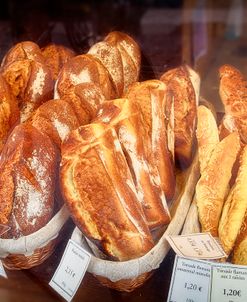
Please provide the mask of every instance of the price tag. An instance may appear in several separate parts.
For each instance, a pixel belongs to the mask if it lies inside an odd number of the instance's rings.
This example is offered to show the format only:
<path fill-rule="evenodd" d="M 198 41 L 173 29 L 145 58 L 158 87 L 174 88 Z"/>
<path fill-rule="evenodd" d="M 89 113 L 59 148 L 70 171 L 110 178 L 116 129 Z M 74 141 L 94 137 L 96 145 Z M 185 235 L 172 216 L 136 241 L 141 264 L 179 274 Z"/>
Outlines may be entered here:
<path fill-rule="evenodd" d="M 77 290 L 84 276 L 90 261 L 91 255 L 75 242 L 71 240 L 69 240 L 62 258 L 59 265 L 52 278 L 49 284 L 52 288 L 58 292 L 66 301 L 71 301 Z"/>
<path fill-rule="evenodd" d="M 3 278 L 7 278 L 7 275 L 4 269 L 2 262 L 0 260 L 0 276 L 5 277 Z"/>
<path fill-rule="evenodd" d="M 227 256 L 218 242 L 211 234 L 207 233 L 196 233 L 194 234 L 185 235 L 171 236 L 167 236 L 166 238 L 169 243 L 173 249 L 179 256 L 184 257 L 202 259 L 214 259 L 223 258 Z"/>
<path fill-rule="evenodd" d="M 172 277 L 167 301 L 172 302 L 198 302 L 196 301 L 204 302 L 208 302 L 208 298 L 210 282 L 211 274 L 211 267 L 209 263 L 205 261 L 188 259 L 177 256 L 176 255 L 174 264 Z"/>
<path fill-rule="evenodd" d="M 230 302 L 247 302 L 247 267 L 245 266 L 229 265 L 225 264 L 215 265 L 215 263 L 212 267 L 211 293 L 211 301 Z"/>

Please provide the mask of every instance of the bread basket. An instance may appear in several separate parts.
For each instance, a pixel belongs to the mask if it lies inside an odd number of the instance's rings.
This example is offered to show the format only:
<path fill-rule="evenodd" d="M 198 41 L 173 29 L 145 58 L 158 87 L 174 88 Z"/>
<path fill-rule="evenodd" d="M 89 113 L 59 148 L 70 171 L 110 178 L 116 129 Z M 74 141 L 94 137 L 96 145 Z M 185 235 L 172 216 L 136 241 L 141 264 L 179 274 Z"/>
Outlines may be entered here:
<path fill-rule="evenodd" d="M 62 207 L 49 222 L 49 223 L 37 231 L 27 236 L 24 236 L 17 239 L 0 239 L 0 258 L 3 264 L 7 269 L 11 270 L 15 270 L 28 269 L 32 267 L 36 266 L 44 262 L 53 252 L 58 241 L 59 235 L 61 232 L 62 228 L 68 219 L 69 218 L 69 214 L 65 206 Z"/>
<path fill-rule="evenodd" d="M 174 199 L 170 206 L 170 210 L 172 218 L 170 223 L 157 241 L 156 245 L 146 254 L 140 258 L 127 261 L 120 262 L 105 260 L 95 256 L 89 246 L 86 239 L 82 234 L 80 230 L 76 227 L 72 234 L 71 239 L 80 245 L 92 255 L 90 265 L 89 263 L 88 272 L 94 275 L 100 282 L 104 286 L 120 291 L 130 292 L 144 284 L 144 283 L 160 265 L 163 260 L 166 256 L 170 249 L 170 247 L 166 239 L 166 235 L 172 235 L 179 234 L 182 228 L 194 194 L 194 190 L 199 176 L 198 158 L 196 156 L 191 166 L 184 172 L 177 174 L 177 191 Z"/>

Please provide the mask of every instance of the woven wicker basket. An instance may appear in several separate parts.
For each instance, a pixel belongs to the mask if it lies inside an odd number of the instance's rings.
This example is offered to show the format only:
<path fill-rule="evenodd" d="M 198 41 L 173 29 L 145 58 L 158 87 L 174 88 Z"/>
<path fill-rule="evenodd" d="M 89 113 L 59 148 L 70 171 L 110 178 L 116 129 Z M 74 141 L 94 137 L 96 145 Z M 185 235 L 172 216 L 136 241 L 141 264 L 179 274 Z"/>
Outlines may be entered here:
<path fill-rule="evenodd" d="M 0 239 L 0 258 L 3 264 L 7 269 L 11 270 L 15 270 L 28 269 L 35 266 L 39 265 L 45 261 L 53 252 L 58 241 L 58 236 L 63 226 L 69 217 L 69 213 L 64 205 L 58 212 L 51 220 L 48 224 L 36 232 L 27 236 L 16 239 Z"/>
<path fill-rule="evenodd" d="M 198 159 L 196 155 L 194 162 L 188 170 L 188 171 L 177 177 L 179 189 L 173 202 L 170 206 L 170 210 L 172 219 L 168 226 L 153 248 L 145 255 L 137 259 L 120 262 L 105 260 L 95 256 L 89 246 L 86 239 L 77 227 L 73 231 L 71 239 L 80 245 L 91 254 L 91 261 L 88 267 L 88 272 L 94 275 L 102 285 L 121 291 L 130 292 L 144 284 L 145 281 L 152 276 L 153 271 L 158 268 L 170 249 L 168 242 L 166 239 L 167 235 L 175 235 L 179 234 L 182 228 L 194 194 L 194 191 L 199 175 Z"/>

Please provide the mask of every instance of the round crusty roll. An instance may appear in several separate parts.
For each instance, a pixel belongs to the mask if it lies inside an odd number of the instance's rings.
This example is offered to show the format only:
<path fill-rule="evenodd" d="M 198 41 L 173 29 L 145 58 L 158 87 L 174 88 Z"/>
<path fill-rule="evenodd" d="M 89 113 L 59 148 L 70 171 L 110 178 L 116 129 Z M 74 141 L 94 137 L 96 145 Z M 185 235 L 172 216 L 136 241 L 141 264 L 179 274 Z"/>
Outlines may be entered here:
<path fill-rule="evenodd" d="M 4 147 L 0 161 L 0 224 L 6 225 L 11 228 L 7 233 L 7 238 L 16 238 L 30 234 L 45 226 L 52 216 L 54 211 L 54 193 L 57 163 L 58 163 L 56 149 L 49 137 L 43 134 L 30 124 L 23 123 L 15 127 L 8 139 Z"/>
<path fill-rule="evenodd" d="M 3 67 L 2 74 L 5 79 L 9 85 L 13 93 L 17 100 L 20 111 L 21 117 L 21 123 L 27 120 L 35 109 L 45 102 L 52 98 L 53 94 L 53 82 L 49 68 L 44 64 L 28 59 L 23 60 L 18 60 L 7 65 Z"/>
<path fill-rule="evenodd" d="M 45 59 L 45 63 L 47 64 L 51 71 L 52 77 L 54 81 L 57 80 L 58 75 L 64 64 L 68 62 L 71 58 L 75 56 L 75 55 L 74 51 L 64 46 L 55 44 L 50 44 L 46 46 L 42 48 L 41 47 L 41 52 Z"/>
<path fill-rule="evenodd" d="M 81 83 L 70 88 L 62 98 L 72 106 L 77 117 L 81 125 L 88 124 L 96 115 L 97 109 L 98 111 L 98 106 L 104 102 L 105 98 L 100 88 L 96 84 L 92 83 Z"/>
<path fill-rule="evenodd" d="M 71 87 L 83 83 L 94 83 L 99 86 L 106 100 L 115 98 L 116 94 L 115 93 L 107 71 L 105 67 L 101 63 L 101 62 L 90 55 L 86 55 L 80 55 L 73 57 L 70 61 L 66 63 L 59 74 L 58 78 L 55 85 L 55 89 L 54 98 L 58 99 L 63 97 Z"/>
<path fill-rule="evenodd" d="M 28 122 L 29 122 L 37 129 L 50 137 L 54 144 L 56 144 L 59 149 L 62 142 L 69 134 L 71 130 L 78 128 L 80 124 L 74 111 L 72 106 L 64 100 L 49 100 L 49 101 L 40 106 L 34 113 L 31 117 Z"/>
<path fill-rule="evenodd" d="M 127 89 L 129 85 L 137 81 L 139 76 L 141 56 L 139 46 L 131 37 L 124 33 L 115 31 L 108 34 L 104 41 L 99 42 L 93 45 L 90 49 L 88 53 L 98 58 L 108 71 L 117 94 L 117 97 L 121 97 L 122 95 Z"/>
<path fill-rule="evenodd" d="M 9 50 L 4 57 L 1 64 L 2 67 L 7 65 L 18 60 L 23 60 L 28 59 L 36 61 L 41 63 L 45 63 L 45 60 L 39 47 L 37 44 L 31 41 L 24 41 L 16 44 L 11 48 Z"/>
<path fill-rule="evenodd" d="M 18 106 L 15 98 L 11 92 L 11 91 L 8 85 L 0 73 L 0 154 L 8 135 L 12 129 L 19 121 L 20 114 Z"/>

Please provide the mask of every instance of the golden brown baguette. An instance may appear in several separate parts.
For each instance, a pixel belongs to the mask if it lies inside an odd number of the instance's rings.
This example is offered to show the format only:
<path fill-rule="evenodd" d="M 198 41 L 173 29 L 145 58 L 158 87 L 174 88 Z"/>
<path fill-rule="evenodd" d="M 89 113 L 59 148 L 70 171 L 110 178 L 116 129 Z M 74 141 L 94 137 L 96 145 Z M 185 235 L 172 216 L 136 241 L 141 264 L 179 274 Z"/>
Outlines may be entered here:
<path fill-rule="evenodd" d="M 170 119 L 170 116 L 167 116 L 166 113 L 174 116 L 171 111 L 173 107 L 171 102 L 167 102 L 167 94 L 166 85 L 162 82 L 158 80 L 149 80 L 142 82 L 138 82 L 130 86 L 129 90 L 127 92 L 125 97 L 132 101 L 137 103 L 141 109 L 140 113 L 143 117 L 145 136 L 145 153 L 152 170 L 153 175 L 157 175 L 156 179 L 157 185 L 160 185 L 167 199 L 172 199 L 175 191 L 175 175 L 172 154 L 168 148 L 169 144 L 168 133 L 167 129 L 168 129 L 166 121 Z"/>
<path fill-rule="evenodd" d="M 235 243 L 233 251 L 232 262 L 235 264 L 243 265 L 247 265 L 247 210 L 245 213 L 245 216 L 241 226 L 240 231 L 238 235 L 237 239 Z"/>
<path fill-rule="evenodd" d="M 0 154 L 9 134 L 13 128 L 17 123 L 19 123 L 20 114 L 17 102 L 10 89 L 8 85 L 4 79 L 0 73 L 0 128 Z"/>
<path fill-rule="evenodd" d="M 7 234 L 9 238 L 15 238 L 32 233 L 44 226 L 49 221 L 53 214 L 54 210 L 54 194 L 57 160 L 57 154 L 54 146 L 48 137 L 40 132 L 32 126 L 27 124 L 20 124 L 14 128 L 4 147 L 0 161 L 0 224 L 8 225 L 10 229 Z"/>
<path fill-rule="evenodd" d="M 246 145 L 241 154 L 239 171 L 234 185 L 231 190 L 225 202 L 223 207 L 222 214 L 219 225 L 219 238 L 223 248 L 226 254 L 229 255 L 233 248 L 242 224 L 244 220 L 244 216 L 247 209 L 247 149 Z"/>
<path fill-rule="evenodd" d="M 142 117 L 140 114 L 140 108 L 137 103 L 134 102 L 127 99 L 117 99 L 112 101 L 107 101 L 100 106 L 96 117 L 96 121 L 100 121 L 108 125 L 115 128 L 117 134 L 126 158 L 135 183 L 138 194 L 142 204 L 149 228 L 154 229 L 162 226 L 170 222 L 170 216 L 166 201 L 165 196 L 160 187 L 156 185 L 154 180 L 155 176 L 152 172 L 146 156 L 144 147 L 145 141 L 145 133 L 143 133 L 143 124 Z"/>
<path fill-rule="evenodd" d="M 58 75 L 64 64 L 68 62 L 71 58 L 75 56 L 75 53 L 70 49 L 62 45 L 53 44 L 49 44 L 42 48 L 41 47 L 41 52 L 44 57 L 45 61 L 46 65 L 47 64 L 51 71 L 52 77 L 54 81 L 57 80 Z"/>
<path fill-rule="evenodd" d="M 72 107 L 69 103 L 64 100 L 50 100 L 42 105 L 36 110 L 28 121 L 30 123 L 37 129 L 43 133 L 49 136 L 55 145 L 56 144 L 59 149 L 63 140 L 67 138 L 71 130 L 73 130 L 79 127 L 80 123 Z"/>
<path fill-rule="evenodd" d="M 201 173 L 203 173 L 204 169 L 207 169 L 206 168 L 211 157 L 212 153 L 216 146 L 219 142 L 219 137 L 217 124 L 214 116 L 210 109 L 202 105 L 200 105 L 197 110 L 197 117 L 198 117 L 196 134 L 198 146 L 198 152 L 200 168 Z"/>
<path fill-rule="evenodd" d="M 218 227 L 224 201 L 228 191 L 228 187 L 231 176 L 231 171 L 240 148 L 239 137 L 237 133 L 232 133 L 217 144 L 212 153 L 207 165 L 202 172 L 199 180 L 196 186 L 196 203 L 198 208 L 199 220 L 201 224 L 203 232 L 209 232 L 216 237 L 218 236 Z"/>
<path fill-rule="evenodd" d="M 141 205 L 138 198 L 134 183 L 115 131 L 104 124 L 96 123 L 92 123 L 72 131 L 69 137 L 62 145 L 62 158 L 60 176 L 60 180 L 63 194 L 67 205 L 74 221 L 86 237 L 96 243 L 105 254 L 114 259 L 122 261 L 140 257 L 153 247 L 153 241 L 145 220 Z"/>
<path fill-rule="evenodd" d="M 21 122 L 26 121 L 30 117 L 34 110 L 38 108 L 41 104 L 47 101 L 52 98 L 53 94 L 53 82 L 49 68 L 44 64 L 28 59 L 23 60 L 18 60 L 11 63 L 3 67 L 2 74 L 5 79 L 9 85 L 13 94 L 17 100 L 21 115 Z"/>
<path fill-rule="evenodd" d="M 66 94 L 67 90 L 74 86 L 78 84 L 85 83 L 93 83 L 99 86 L 105 99 L 112 99 L 116 97 L 116 93 L 110 80 L 109 75 L 107 70 L 101 62 L 92 56 L 88 54 L 84 55 L 80 55 L 73 57 L 70 61 L 66 63 L 60 72 L 57 80 L 55 86 L 55 93 L 54 98 L 57 99 L 62 98 Z"/>
<path fill-rule="evenodd" d="M 177 162 L 182 168 L 187 166 L 191 163 L 193 155 L 193 151 L 195 140 L 196 118 L 196 110 L 199 100 L 199 95 L 200 79 L 198 75 L 190 68 L 185 65 L 168 71 L 162 75 L 160 79 L 167 85 L 168 94 L 170 94 L 174 99 L 174 117 L 175 119 L 174 124 L 175 146 L 175 157 Z"/>

